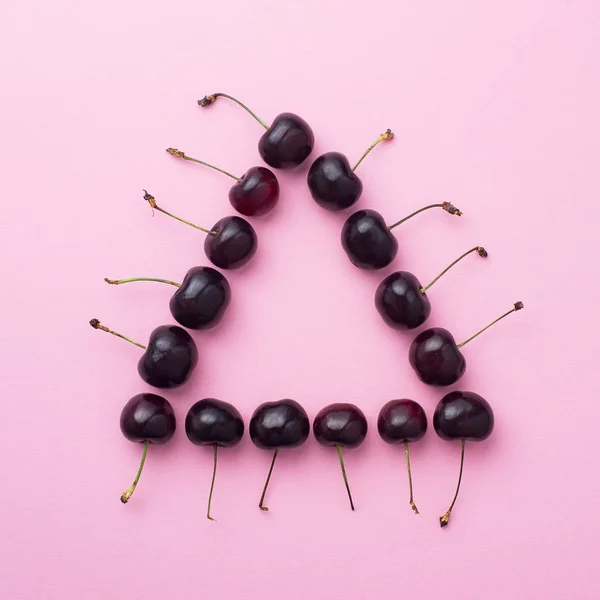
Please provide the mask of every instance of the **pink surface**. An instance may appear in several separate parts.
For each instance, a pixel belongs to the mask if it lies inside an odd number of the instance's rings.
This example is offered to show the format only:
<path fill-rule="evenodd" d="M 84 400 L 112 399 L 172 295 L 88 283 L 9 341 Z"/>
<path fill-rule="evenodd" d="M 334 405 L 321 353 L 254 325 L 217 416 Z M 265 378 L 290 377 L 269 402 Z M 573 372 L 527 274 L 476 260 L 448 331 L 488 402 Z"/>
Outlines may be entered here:
<path fill-rule="evenodd" d="M 3 599 L 124 599 L 219 598 L 246 599 L 499 598 L 590 599 L 600 596 L 597 572 L 599 479 L 598 474 L 598 167 L 600 159 L 600 5 L 593 1 L 418 2 L 280 1 L 49 3 L 3 3 L 0 14 L 2 212 L 0 218 L 2 351 L 0 440 L 2 461 L 0 593 Z M 358 206 L 375 208 L 391 221 L 430 201 L 450 200 L 464 210 L 462 220 L 432 211 L 397 230 L 402 250 L 392 268 L 372 275 L 353 268 L 340 248 L 339 231 L 345 215 L 326 213 L 312 201 L 305 185 L 306 168 L 281 175 L 282 199 L 271 217 L 255 221 L 261 248 L 249 267 L 229 275 L 235 298 L 220 328 L 195 335 L 201 356 L 197 374 L 185 389 L 170 394 L 180 426 L 171 445 L 151 448 L 138 491 L 126 507 L 117 498 L 133 478 L 142 448 L 124 440 L 117 425 L 121 408 L 131 395 L 149 389 L 136 375 L 138 349 L 88 328 L 92 316 L 143 341 L 154 326 L 169 322 L 170 288 L 145 284 L 109 288 L 102 278 L 143 275 L 180 279 L 190 266 L 206 263 L 200 233 L 149 211 L 140 194 L 145 186 L 169 209 L 209 226 L 230 211 L 227 178 L 166 156 L 170 144 L 238 173 L 259 162 L 256 146 L 262 128 L 226 100 L 202 112 L 194 100 L 214 90 L 236 94 L 268 121 L 284 109 L 298 112 L 315 128 L 316 151 L 341 150 L 354 160 L 381 131 L 391 126 L 397 139 L 377 149 L 360 168 L 365 190 Z M 404 267 L 426 281 L 458 254 L 477 243 L 489 248 L 488 262 L 472 255 L 431 290 L 432 325 L 448 326 L 461 339 L 520 299 L 527 307 L 464 349 L 469 369 L 457 388 L 479 392 L 495 407 L 496 431 L 486 443 L 468 445 L 462 492 L 449 527 L 441 531 L 436 518 L 448 508 L 457 476 L 460 445 L 440 441 L 432 431 L 412 451 L 418 518 L 410 512 L 402 452 L 383 443 L 376 432 L 376 413 L 391 397 L 413 397 L 431 414 L 443 392 L 420 385 L 405 360 L 410 337 L 387 329 L 373 308 L 373 292 L 385 273 Z M 247 421 L 260 402 L 289 396 L 303 403 L 311 418 L 329 401 L 353 401 L 365 411 L 371 428 L 365 445 L 345 456 L 358 510 L 350 512 L 334 452 L 309 441 L 300 451 L 281 452 L 268 496 L 269 514 L 256 507 L 270 457 L 246 439 L 236 450 L 221 452 L 212 523 L 204 517 L 211 465 L 211 452 L 190 445 L 182 422 L 191 403 L 208 395 L 236 403 Z"/>

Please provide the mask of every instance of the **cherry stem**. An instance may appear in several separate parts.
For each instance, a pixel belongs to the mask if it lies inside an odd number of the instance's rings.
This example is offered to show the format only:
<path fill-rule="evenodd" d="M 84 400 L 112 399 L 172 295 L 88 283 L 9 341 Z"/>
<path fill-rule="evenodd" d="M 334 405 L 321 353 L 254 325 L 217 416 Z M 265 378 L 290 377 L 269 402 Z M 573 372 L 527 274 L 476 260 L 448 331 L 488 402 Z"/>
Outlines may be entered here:
<path fill-rule="evenodd" d="M 92 319 L 89 323 L 93 328 L 104 331 L 113 335 L 129 342 L 145 350 L 148 348 L 146 346 L 127 337 L 106 327 L 106 326 L 102 325 L 98 319 Z"/>
<path fill-rule="evenodd" d="M 522 302 L 519 301 L 515 303 L 513 308 L 505 313 L 499 317 L 470 337 L 461 343 L 457 345 L 457 348 L 461 348 L 475 338 L 498 322 L 514 312 L 515 312 L 524 308 L 524 306 Z"/>
<path fill-rule="evenodd" d="M 461 443 L 461 455 L 460 468 L 458 482 L 454 497 L 450 506 L 446 513 L 441 517 L 439 519 L 441 528 L 447 526 L 449 521 L 450 515 L 458 496 L 462 478 L 464 462 L 465 448 L 465 444 L 466 440 L 462 438 Z"/>
<path fill-rule="evenodd" d="M 404 443 L 406 462 L 408 476 L 410 496 L 409 501 L 410 505 L 412 509 L 415 514 L 420 514 L 413 500 L 413 487 L 411 470 L 410 461 L 409 448 L 408 441 L 405 440 Z"/>
<path fill-rule="evenodd" d="M 393 132 L 389 128 L 384 133 L 379 136 L 367 149 L 362 155 L 358 161 L 353 168 L 352 171 L 355 171 L 357 168 L 366 157 L 380 142 L 392 140 L 394 136 Z"/>
<path fill-rule="evenodd" d="M 350 503 L 351 508 L 354 512 L 355 509 L 350 489 L 346 473 L 345 468 L 343 457 L 342 446 L 338 444 L 336 446 L 338 454 L 343 478 L 348 495 Z"/>
<path fill-rule="evenodd" d="M 214 103 L 218 97 L 222 97 L 227 98 L 237 104 L 250 114 L 252 117 L 266 129 L 270 127 L 262 120 L 251 110 L 244 104 L 235 98 L 227 94 L 223 93 L 213 93 L 206 96 L 200 100 L 198 100 L 198 104 L 202 107 L 206 107 Z"/>
<path fill-rule="evenodd" d="M 183 219 L 173 214 L 168 212 L 157 205 L 155 198 L 144 189 L 144 198 L 150 205 L 153 210 L 156 210 L 181 222 L 204 232 L 211 235 L 218 235 L 218 231 L 213 231 L 199 226 L 193 223 Z"/>
<path fill-rule="evenodd" d="M 269 511 L 268 507 L 263 504 L 265 497 L 274 466 L 279 450 L 279 448 L 275 448 L 273 456 L 267 478 L 265 482 L 261 497 L 259 503 L 259 508 L 263 511 Z"/>
<path fill-rule="evenodd" d="M 188 156 L 183 152 L 174 148 L 168 148 L 166 151 L 171 155 L 178 158 L 197 163 L 210 168 L 228 176 L 233 179 L 239 182 L 242 180 L 238 177 L 220 168 L 206 162 Z"/>
<path fill-rule="evenodd" d="M 212 521 L 216 520 L 211 516 L 210 512 L 213 493 L 216 475 L 217 467 L 217 444 L 215 443 L 213 444 L 214 454 L 214 458 L 213 471 L 211 485 L 208 499 L 207 514 L 207 518 Z"/>
<path fill-rule="evenodd" d="M 487 251 L 482 247 L 476 246 L 463 254 L 458 258 L 451 263 L 428 284 L 420 289 L 420 293 L 424 293 L 435 283 L 448 271 L 455 265 L 468 255 L 476 251 L 482 257 L 487 257 L 488 255 Z"/>
<path fill-rule="evenodd" d="M 434 208 L 441 208 L 449 213 L 453 215 L 459 216 L 463 215 L 461 211 L 449 202 L 444 202 L 442 203 L 432 204 L 421 208 L 405 217 L 399 221 L 388 227 L 389 231 L 396 227 L 420 213 L 429 209 Z"/>
<path fill-rule="evenodd" d="M 121 496 L 121 502 L 125 504 L 129 501 L 139 481 L 145 462 L 149 444 L 149 440 L 145 440 L 144 443 L 142 456 L 139 468 L 137 474 L 133 483 Z"/>
<path fill-rule="evenodd" d="M 135 278 L 128 278 L 124 279 L 114 280 L 108 278 L 104 278 L 105 282 L 112 285 L 118 285 L 131 282 L 143 281 L 152 282 L 157 282 L 171 285 L 177 287 L 181 287 L 181 284 L 179 283 L 164 279 L 143 277 L 139 277 Z"/>

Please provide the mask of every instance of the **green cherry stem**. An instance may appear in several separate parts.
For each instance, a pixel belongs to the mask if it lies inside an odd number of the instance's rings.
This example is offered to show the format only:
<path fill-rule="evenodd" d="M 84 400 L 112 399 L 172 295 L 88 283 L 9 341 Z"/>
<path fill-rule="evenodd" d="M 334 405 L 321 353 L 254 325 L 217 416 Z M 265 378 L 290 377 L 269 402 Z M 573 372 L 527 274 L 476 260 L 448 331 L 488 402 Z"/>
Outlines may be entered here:
<path fill-rule="evenodd" d="M 460 468 L 458 482 L 454 497 L 451 504 L 449 508 L 443 516 L 439 518 L 441 528 L 447 526 L 449 521 L 451 512 L 454 506 L 458 496 L 462 478 L 464 462 L 465 448 L 465 439 L 461 439 L 461 453 Z"/>
<path fill-rule="evenodd" d="M 404 443 L 406 464 L 408 476 L 409 486 L 409 494 L 410 492 L 409 502 L 412 509 L 415 514 L 420 514 L 413 500 L 413 487 L 411 470 L 410 461 L 409 448 L 408 441 L 405 440 Z"/>
<path fill-rule="evenodd" d="M 338 444 L 336 446 L 340 463 L 343 478 L 348 495 L 351 508 L 354 512 L 355 509 L 350 489 L 345 468 L 345 463 L 344 465 L 342 446 Z"/>
<path fill-rule="evenodd" d="M 105 326 L 101 324 L 98 319 L 92 319 L 89 323 L 92 327 L 92 328 L 104 331 L 122 339 L 132 344 L 137 346 L 142 349 L 146 350 L 147 346 L 133 340 L 132 339 L 112 330 Z"/>
<path fill-rule="evenodd" d="M 420 289 L 420 293 L 424 293 L 434 284 L 447 272 L 455 265 L 468 255 L 476 251 L 478 255 L 485 258 L 489 255 L 486 250 L 482 247 L 476 246 L 463 254 L 458 258 L 451 263 L 428 284 Z"/>
<path fill-rule="evenodd" d="M 236 103 L 246 111 L 259 123 L 266 129 L 270 127 L 261 119 L 249 108 L 244 104 L 235 98 L 227 94 L 223 93 L 213 93 L 206 96 L 200 100 L 198 100 L 198 104 L 203 108 L 208 106 L 214 103 L 218 97 L 223 97 L 228 99 Z"/>
<path fill-rule="evenodd" d="M 461 343 L 457 344 L 457 348 L 461 348 L 475 338 L 498 322 L 514 312 L 516 312 L 524 308 L 524 306 L 522 302 L 519 301 L 515 303 L 513 308 L 505 313 L 499 317 L 470 337 Z"/>
<path fill-rule="evenodd" d="M 167 284 L 177 287 L 181 287 L 181 284 L 170 280 L 162 279 L 158 278 L 140 277 L 130 278 L 115 280 L 107 278 L 103 278 L 105 282 L 111 285 L 119 285 L 131 282 L 143 281 L 146 282 L 155 282 Z"/>
<path fill-rule="evenodd" d="M 169 148 L 165 151 L 171 155 L 175 157 L 180 158 L 184 160 L 194 162 L 199 164 L 210 168 L 228 176 L 240 183 L 241 178 L 234 175 L 220 168 L 206 162 L 188 156 L 183 152 L 177 149 L 173 148 Z"/>
<path fill-rule="evenodd" d="M 142 456 L 139 468 L 137 474 L 133 483 L 121 496 L 121 502 L 125 504 L 129 501 L 139 481 L 145 462 L 149 444 L 149 440 L 145 440 L 144 443 Z"/>
<path fill-rule="evenodd" d="M 279 448 L 275 448 L 272 460 L 266 481 L 265 482 L 262 493 L 259 503 L 259 508 L 263 511 L 269 511 L 268 507 L 264 505 L 264 501 L 266 493 L 269 483 L 273 470 L 274 466 L 279 450 Z"/>
<path fill-rule="evenodd" d="M 144 189 L 144 198 L 150 205 L 153 210 L 156 210 L 181 222 L 197 229 L 211 235 L 218 235 L 218 231 L 213 231 L 199 226 L 193 223 L 183 219 L 165 210 L 157 205 L 155 198 Z"/>
<path fill-rule="evenodd" d="M 389 230 L 391 230 L 405 222 L 420 213 L 427 210 L 434 208 L 441 208 L 452 215 L 461 216 L 462 212 L 452 204 L 448 202 L 444 202 L 442 203 L 432 204 L 423 207 L 419 209 L 393 224 L 388 227 Z"/>
<path fill-rule="evenodd" d="M 395 137 L 393 133 L 389 128 L 384 133 L 379 136 L 367 149 L 361 156 L 358 161 L 352 169 L 354 172 L 357 168 L 366 157 L 377 145 L 383 141 L 387 141 L 391 140 Z"/>
<path fill-rule="evenodd" d="M 217 467 L 217 445 L 215 442 L 213 445 L 214 453 L 213 471 L 212 478 L 208 500 L 207 513 L 207 518 L 212 521 L 217 520 L 213 518 L 210 513 L 213 493 L 216 475 Z"/>

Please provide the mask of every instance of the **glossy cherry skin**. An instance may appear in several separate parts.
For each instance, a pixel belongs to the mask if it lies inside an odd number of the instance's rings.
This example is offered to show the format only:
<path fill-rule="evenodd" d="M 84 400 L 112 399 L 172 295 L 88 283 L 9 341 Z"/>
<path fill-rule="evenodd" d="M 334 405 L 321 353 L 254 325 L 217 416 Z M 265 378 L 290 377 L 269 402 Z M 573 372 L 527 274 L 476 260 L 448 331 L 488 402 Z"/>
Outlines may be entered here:
<path fill-rule="evenodd" d="M 154 444 L 166 444 L 173 436 L 176 429 L 176 421 L 172 405 L 163 397 L 150 393 L 142 393 L 131 398 L 123 408 L 120 419 L 120 427 L 123 434 L 130 442 L 148 442 Z"/>
<path fill-rule="evenodd" d="M 249 222 L 239 216 L 229 216 L 221 219 L 212 227 L 211 231 L 217 232 L 216 235 L 210 234 L 206 235 L 204 246 L 207 257 L 216 266 L 223 269 L 236 269 L 245 265 L 256 253 L 258 242 L 256 232 Z"/>
<path fill-rule="evenodd" d="M 421 381 L 428 384 L 438 386 L 448 386 L 458 381 L 464 373 L 466 368 L 466 362 L 451 333 L 444 328 L 430 328 L 420 333 L 413 341 L 409 350 L 409 361 Z"/>
<path fill-rule="evenodd" d="M 240 412 L 232 405 L 223 401 L 211 398 L 207 398 L 196 402 L 188 411 L 185 422 L 186 435 L 192 443 L 199 446 L 212 445 L 223 447 L 233 447 L 241 441 L 244 431 L 244 424 Z"/>
<path fill-rule="evenodd" d="M 342 245 L 352 263 L 359 268 L 369 270 L 380 269 L 390 264 L 397 254 L 398 248 L 398 242 L 379 213 L 373 210 L 365 209 L 353 213 L 344 224 L 341 237 Z"/>
<path fill-rule="evenodd" d="M 229 199 L 232 206 L 240 213 L 247 216 L 261 216 L 271 211 L 278 202 L 280 189 L 278 181 L 274 173 L 268 169 L 263 167 L 252 167 L 244 174 L 239 182 L 233 185 L 229 192 Z"/>
<path fill-rule="evenodd" d="M 398 330 L 405 330 L 417 328 L 423 324 L 429 316 L 431 311 L 431 304 L 425 293 L 421 292 L 422 286 L 416 277 L 408 272 L 398 271 L 385 278 L 377 288 L 375 296 L 375 305 L 383 320 L 392 328 Z"/>
<path fill-rule="evenodd" d="M 337 152 L 328 152 L 318 157 L 312 164 L 309 170 L 307 180 L 313 199 L 322 207 L 328 210 L 337 211 L 349 208 L 360 198 L 363 188 L 362 182 L 353 171 L 346 156 Z"/>
<path fill-rule="evenodd" d="M 366 417 L 357 406 L 347 403 L 334 403 L 323 408 L 316 416 L 313 423 L 313 432 L 317 441 L 324 446 L 341 446 L 347 448 L 355 448 L 361 445 L 366 438 L 368 427 Z"/>
<path fill-rule="evenodd" d="M 421 440 L 424 436 L 428 427 L 426 415 L 423 409 L 417 402 L 408 399 L 390 400 L 383 406 L 379 414 L 378 421 L 378 430 L 381 437 L 384 441 L 390 444 L 402 444 L 405 442 L 415 442 Z"/>
<path fill-rule="evenodd" d="M 183 326 L 190 329 L 199 330 L 209 329 L 217 325 L 221 320 L 231 300 L 231 289 L 227 280 L 221 273 L 210 267 L 192 267 L 186 274 L 181 285 L 170 300 L 170 307 L 171 313 L 176 321 Z"/>
<path fill-rule="evenodd" d="M 280 401 L 263 403 L 255 411 L 250 421 L 249 431 L 252 441 L 257 447 L 262 449 L 291 448 L 299 446 L 305 442 L 310 432 L 310 424 L 307 414 L 300 404 L 293 400 L 285 399 Z"/>
<path fill-rule="evenodd" d="M 189 333 L 180 327 L 172 325 L 173 326 L 160 326 L 152 331 L 147 348 L 138 363 L 138 373 L 145 382 L 157 388 L 175 388 L 180 386 L 188 380 L 197 364 L 198 358 L 197 348 Z"/>
<path fill-rule="evenodd" d="M 314 135 L 309 125 L 300 117 L 292 113 L 282 113 L 275 118 L 270 126 L 260 139 L 258 146 L 259 152 L 264 161 L 273 168 L 288 169 L 299 166 L 310 154 L 314 146 Z"/>
<path fill-rule="evenodd" d="M 477 394 L 470 392 L 453 391 L 442 398 L 436 408 L 433 419 L 434 428 L 439 437 L 445 440 L 459 440 L 481 441 L 487 439 L 493 431 L 494 425 L 494 415 L 491 407 L 487 401 Z"/>

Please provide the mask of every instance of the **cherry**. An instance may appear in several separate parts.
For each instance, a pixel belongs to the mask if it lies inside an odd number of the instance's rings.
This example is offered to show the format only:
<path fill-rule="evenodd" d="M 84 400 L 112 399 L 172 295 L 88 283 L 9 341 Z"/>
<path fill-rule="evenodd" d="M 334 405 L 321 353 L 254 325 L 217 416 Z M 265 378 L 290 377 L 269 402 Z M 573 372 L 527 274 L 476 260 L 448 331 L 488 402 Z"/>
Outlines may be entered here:
<path fill-rule="evenodd" d="M 221 273 L 210 267 L 192 267 L 186 274 L 181 284 L 170 280 L 144 277 L 131 278 L 116 280 L 106 278 L 103 280 L 109 284 L 116 285 L 132 282 L 145 281 L 169 284 L 178 288 L 172 297 L 169 304 L 172 315 L 179 324 L 190 329 L 199 330 L 209 329 L 217 325 L 221 320 L 231 300 L 231 289 L 227 280 Z"/>
<path fill-rule="evenodd" d="M 456 344 L 454 337 L 448 330 L 436 327 L 424 330 L 413 341 L 409 350 L 409 361 L 420 380 L 427 384 L 439 386 L 448 386 L 459 380 L 465 372 L 466 361 L 459 349 L 493 325 L 510 314 L 523 308 L 523 302 L 517 302 L 512 309 L 501 316 L 462 343 Z"/>
<path fill-rule="evenodd" d="M 133 484 L 121 495 L 121 503 L 127 503 L 134 491 L 139 481 L 145 462 L 149 444 L 165 444 L 173 437 L 176 427 L 176 421 L 172 405 L 163 397 L 150 393 L 141 393 L 131 398 L 123 408 L 120 419 L 120 427 L 123 434 L 129 441 L 143 443 L 143 450 L 141 462 Z"/>
<path fill-rule="evenodd" d="M 422 440 L 427 430 L 427 419 L 424 410 L 417 402 L 408 399 L 390 400 L 383 406 L 378 416 L 378 430 L 380 435 L 385 442 L 391 444 L 404 444 L 405 457 L 408 476 L 410 497 L 409 502 L 415 514 L 420 514 L 413 500 L 413 487 L 408 443 Z"/>
<path fill-rule="evenodd" d="M 347 403 L 335 403 L 327 406 L 318 413 L 313 422 L 313 432 L 318 443 L 325 446 L 337 448 L 343 478 L 352 510 L 355 509 L 345 469 L 342 448 L 352 449 L 361 445 L 366 438 L 368 427 L 366 418 L 362 411 L 355 405 Z"/>
<path fill-rule="evenodd" d="M 184 384 L 190 377 L 198 361 L 197 347 L 187 331 L 177 326 L 160 326 L 154 329 L 150 335 L 148 347 L 102 325 L 98 319 L 93 319 L 89 322 L 92 327 L 109 333 L 127 341 L 145 350 L 138 363 L 138 372 L 141 378 L 148 384 L 158 388 L 175 388 Z"/>
<path fill-rule="evenodd" d="M 288 399 L 273 402 L 262 403 L 255 411 L 250 420 L 249 431 L 252 441 L 258 448 L 270 450 L 274 450 L 272 461 L 259 503 L 259 508 L 264 511 L 268 511 L 268 507 L 264 505 L 264 500 L 277 456 L 281 448 L 293 448 L 302 445 L 308 437 L 310 430 L 310 424 L 306 412 L 298 402 Z"/>
<path fill-rule="evenodd" d="M 218 97 L 228 98 L 243 108 L 259 123 L 267 130 L 259 140 L 258 146 L 259 152 L 264 161 L 273 168 L 288 169 L 299 166 L 310 154 L 314 146 L 314 135 L 309 125 L 300 117 L 292 113 L 283 113 L 276 116 L 270 127 L 245 105 L 235 98 L 224 93 L 215 93 L 206 96 L 197 103 L 202 107 L 206 107 L 214 103 Z"/>
<path fill-rule="evenodd" d="M 196 402 L 188 411 L 185 422 L 185 428 L 188 439 L 196 446 L 213 446 L 213 471 L 211 485 L 208 499 L 207 516 L 208 520 L 216 520 L 210 515 L 211 504 L 217 468 L 217 447 L 231 448 L 235 446 L 242 440 L 244 429 L 244 424 L 240 413 L 233 405 L 213 398 L 208 398 Z"/>
<path fill-rule="evenodd" d="M 441 208 L 451 214 L 459 216 L 462 214 L 458 209 L 448 202 L 423 207 L 394 224 L 387 226 L 381 214 L 376 211 L 369 209 L 359 210 L 350 215 L 344 224 L 341 236 L 342 245 L 352 263 L 359 268 L 369 270 L 380 269 L 389 265 L 396 256 L 398 249 L 398 242 L 391 230 L 419 213 L 432 208 Z"/>
<path fill-rule="evenodd" d="M 353 205 L 360 198 L 363 188 L 362 182 L 354 172 L 368 154 L 382 141 L 393 139 L 394 135 L 389 128 L 385 133 L 381 134 L 377 139 L 363 154 L 354 167 L 351 167 L 347 157 L 339 152 L 328 152 L 318 157 L 312 164 L 309 170 L 307 180 L 313 199 L 322 207 L 328 210 L 337 211 L 345 209 Z"/>
<path fill-rule="evenodd" d="M 272 210 L 278 202 L 279 194 L 279 183 L 273 172 L 263 167 L 251 167 L 241 178 L 208 163 L 188 156 L 182 151 L 168 147 L 167 152 L 173 156 L 209 167 L 228 176 L 236 181 L 229 192 L 229 199 L 232 206 L 240 213 L 247 216 L 263 216 Z"/>
<path fill-rule="evenodd" d="M 494 417 L 492 409 L 488 402 L 480 396 L 471 392 L 453 391 L 442 398 L 436 408 L 433 420 L 434 429 L 439 437 L 445 440 L 454 440 L 459 439 L 461 443 L 461 457 L 458 483 L 454 497 L 450 506 L 446 513 L 439 519 L 441 527 L 445 527 L 449 521 L 451 512 L 457 499 L 462 478 L 466 441 L 483 441 L 491 435 L 494 427 Z"/>
<path fill-rule="evenodd" d="M 144 198 L 152 208 L 177 220 L 202 231 L 207 234 L 204 245 L 205 252 L 210 261 L 216 266 L 223 269 L 236 269 L 245 265 L 256 253 L 258 243 L 256 233 L 251 224 L 239 216 L 230 216 L 220 219 L 210 230 L 194 224 L 170 213 L 158 206 L 154 197 L 145 190 Z"/>
<path fill-rule="evenodd" d="M 397 330 L 413 329 L 422 325 L 429 317 L 431 310 L 431 304 L 425 292 L 451 268 L 462 259 L 469 254 L 476 251 L 482 257 L 487 257 L 488 255 L 485 249 L 478 246 L 466 252 L 448 266 L 434 279 L 427 285 L 422 287 L 417 278 L 411 273 L 403 271 L 398 271 L 385 278 L 378 287 L 375 296 L 375 305 L 383 320 L 391 327 Z"/>

